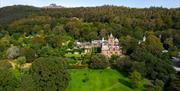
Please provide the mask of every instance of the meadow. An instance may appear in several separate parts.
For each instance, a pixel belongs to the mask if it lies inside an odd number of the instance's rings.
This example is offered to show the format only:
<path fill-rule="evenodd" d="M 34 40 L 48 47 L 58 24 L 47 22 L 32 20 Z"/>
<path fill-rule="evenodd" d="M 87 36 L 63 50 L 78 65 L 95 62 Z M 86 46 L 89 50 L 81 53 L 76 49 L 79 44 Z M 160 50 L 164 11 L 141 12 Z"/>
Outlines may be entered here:
<path fill-rule="evenodd" d="M 70 71 L 69 69 L 71 79 L 69 83 L 69 85 L 66 90 L 67 91 L 143 91 L 145 89 L 144 86 L 146 83 L 146 81 L 144 80 L 141 81 L 141 87 L 136 89 L 132 89 L 131 86 L 129 78 L 120 73 L 115 70 L 109 69 L 100 70 L 84 69 L 71 69 Z"/>

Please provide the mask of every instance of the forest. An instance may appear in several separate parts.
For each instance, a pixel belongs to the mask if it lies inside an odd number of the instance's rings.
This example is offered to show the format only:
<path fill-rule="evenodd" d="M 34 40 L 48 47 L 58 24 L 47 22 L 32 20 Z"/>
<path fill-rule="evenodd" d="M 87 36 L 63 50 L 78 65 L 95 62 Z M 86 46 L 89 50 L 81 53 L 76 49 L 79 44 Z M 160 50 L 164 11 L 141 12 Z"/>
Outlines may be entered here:
<path fill-rule="evenodd" d="M 57 8 L 40 8 L 31 6 L 15 5 L 16 6 L 11 6 L 0 8 L 0 84 L 0 91 L 84 91 L 85 88 L 79 89 L 76 81 L 80 79 L 79 85 L 86 84 L 91 87 L 93 76 L 101 76 L 101 73 L 106 75 L 98 79 L 102 80 L 108 78 L 106 82 L 107 82 L 105 86 L 111 86 L 107 81 L 112 80 L 117 83 L 118 87 L 107 90 L 102 90 L 106 87 L 97 87 L 99 89 L 93 89 L 96 91 L 119 91 L 119 89 L 129 91 L 180 91 L 180 75 L 175 70 L 170 60 L 173 57 L 180 56 L 180 8 L 173 8 L 169 9 L 160 7 L 140 8 L 132 8 L 117 6 L 106 5 L 97 7 Z M 83 42 L 95 40 L 103 38 L 107 38 L 110 33 L 119 39 L 119 42 L 125 57 L 122 57 L 114 55 L 110 58 L 95 52 L 84 54 L 82 53 L 83 49 L 74 49 L 74 41 L 81 41 Z M 111 79 L 109 74 L 113 75 L 115 79 Z M 145 35 L 146 37 L 146 41 L 142 42 Z M 72 54 L 68 55 L 69 49 Z M 73 54 L 73 52 L 78 52 L 78 54 Z M 97 80 L 97 84 L 101 82 Z M 118 81 L 121 77 L 123 79 Z M 93 83 L 96 83 L 95 79 Z M 81 64 L 77 63 L 81 62 Z M 89 91 L 93 90 L 86 90 Z"/>

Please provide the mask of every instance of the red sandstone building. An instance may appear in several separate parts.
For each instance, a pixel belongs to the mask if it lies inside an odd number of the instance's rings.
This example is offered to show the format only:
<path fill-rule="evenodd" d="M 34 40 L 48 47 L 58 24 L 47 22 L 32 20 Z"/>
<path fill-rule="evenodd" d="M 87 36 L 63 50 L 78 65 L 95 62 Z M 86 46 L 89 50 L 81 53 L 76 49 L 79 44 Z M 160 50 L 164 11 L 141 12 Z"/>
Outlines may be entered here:
<path fill-rule="evenodd" d="M 94 40 L 90 42 L 76 42 L 76 46 L 79 48 L 85 49 L 84 50 L 85 54 L 86 53 L 90 52 L 90 49 L 99 47 L 101 48 L 101 54 L 107 56 L 107 57 L 111 57 L 113 55 L 121 56 L 122 55 L 122 51 L 120 46 L 119 45 L 119 40 L 116 38 L 111 34 L 108 36 L 108 38 L 106 41 L 103 37 L 102 40 Z"/>

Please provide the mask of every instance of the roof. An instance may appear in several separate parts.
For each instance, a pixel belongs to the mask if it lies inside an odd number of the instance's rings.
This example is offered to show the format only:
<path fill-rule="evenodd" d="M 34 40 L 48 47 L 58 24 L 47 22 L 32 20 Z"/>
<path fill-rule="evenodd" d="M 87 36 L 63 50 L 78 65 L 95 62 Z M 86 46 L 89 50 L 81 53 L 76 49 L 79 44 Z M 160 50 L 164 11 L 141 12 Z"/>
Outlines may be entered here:
<path fill-rule="evenodd" d="M 119 42 L 119 41 L 116 37 L 115 42 Z"/>
<path fill-rule="evenodd" d="M 111 38 L 113 38 L 112 32 L 110 35 Z"/>

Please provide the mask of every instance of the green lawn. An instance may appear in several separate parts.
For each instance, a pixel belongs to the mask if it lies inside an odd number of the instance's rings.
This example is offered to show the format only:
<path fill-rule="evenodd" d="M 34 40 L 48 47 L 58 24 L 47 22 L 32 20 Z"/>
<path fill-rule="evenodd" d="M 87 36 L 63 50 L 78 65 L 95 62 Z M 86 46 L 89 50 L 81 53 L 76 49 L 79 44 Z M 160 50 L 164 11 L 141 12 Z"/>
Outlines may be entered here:
<path fill-rule="evenodd" d="M 76 54 L 68 53 L 63 56 L 70 58 L 72 57 L 79 58 L 83 55 L 81 54 Z"/>
<path fill-rule="evenodd" d="M 110 69 L 100 70 L 82 69 L 72 69 L 71 71 L 70 69 L 71 80 L 68 87 L 66 91 L 143 91 L 144 87 L 143 86 L 146 82 L 144 79 L 142 82 L 142 87 L 138 89 L 134 89 L 130 88 L 130 86 L 129 79 L 118 72 L 114 70 Z"/>

